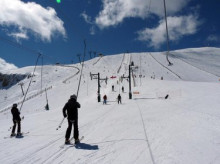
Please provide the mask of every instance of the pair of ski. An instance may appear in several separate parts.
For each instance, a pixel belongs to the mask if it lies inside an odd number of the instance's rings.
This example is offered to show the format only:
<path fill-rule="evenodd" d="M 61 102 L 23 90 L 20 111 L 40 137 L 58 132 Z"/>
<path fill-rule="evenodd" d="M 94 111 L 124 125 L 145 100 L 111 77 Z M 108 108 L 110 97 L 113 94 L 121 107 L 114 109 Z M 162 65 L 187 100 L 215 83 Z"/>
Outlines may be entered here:
<path fill-rule="evenodd" d="M 84 136 L 82 136 L 77 143 L 73 143 L 71 142 L 75 139 L 74 138 L 73 136 L 70 140 L 70 143 L 66 144 L 65 142 L 64 144 L 60 146 L 60 148 L 64 148 L 66 146 L 74 147 L 81 142 L 84 138 Z"/>
<path fill-rule="evenodd" d="M 29 130 L 28 132 L 23 132 L 19 135 L 9 136 L 4 137 L 4 139 L 11 138 L 22 138 L 28 134 L 29 134 Z"/>

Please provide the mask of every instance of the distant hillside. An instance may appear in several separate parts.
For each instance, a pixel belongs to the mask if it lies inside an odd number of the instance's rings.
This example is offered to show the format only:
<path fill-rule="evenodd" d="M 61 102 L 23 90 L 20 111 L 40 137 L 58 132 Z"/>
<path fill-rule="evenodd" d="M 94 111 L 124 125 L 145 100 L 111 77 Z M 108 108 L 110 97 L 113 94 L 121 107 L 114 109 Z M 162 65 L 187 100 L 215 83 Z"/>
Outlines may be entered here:
<path fill-rule="evenodd" d="M 22 75 L 23 74 L 4 74 L 0 73 L 0 88 L 9 88 L 14 85 L 18 83 L 20 81 L 26 78 L 27 76 L 26 74 Z"/>

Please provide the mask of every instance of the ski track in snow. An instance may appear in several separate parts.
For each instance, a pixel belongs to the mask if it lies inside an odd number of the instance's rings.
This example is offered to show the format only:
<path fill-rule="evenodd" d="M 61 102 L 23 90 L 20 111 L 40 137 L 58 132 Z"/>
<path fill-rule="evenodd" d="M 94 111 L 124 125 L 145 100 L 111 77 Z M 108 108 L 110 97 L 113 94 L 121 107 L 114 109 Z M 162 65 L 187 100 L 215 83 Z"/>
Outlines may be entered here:
<path fill-rule="evenodd" d="M 64 137 L 60 137 L 57 139 L 52 141 L 36 150 L 27 155 L 20 160 L 15 162 L 19 162 L 17 163 L 22 162 L 26 163 L 27 161 L 27 163 L 32 161 L 35 156 L 37 156 L 37 153 L 43 151 L 44 149 L 51 148 L 49 147 L 53 145 L 58 143 L 55 142 L 59 140 Z"/>
<path fill-rule="evenodd" d="M 148 147 L 151 159 L 153 164 L 155 164 L 155 162 L 152 150 L 150 144 L 150 140 L 149 142 L 148 136 L 146 131 L 147 131 L 143 118 L 143 115 L 139 106 L 137 102 L 136 102 L 138 110 L 140 114 L 141 119 L 143 126 L 145 137 L 147 143 L 147 147 Z"/>

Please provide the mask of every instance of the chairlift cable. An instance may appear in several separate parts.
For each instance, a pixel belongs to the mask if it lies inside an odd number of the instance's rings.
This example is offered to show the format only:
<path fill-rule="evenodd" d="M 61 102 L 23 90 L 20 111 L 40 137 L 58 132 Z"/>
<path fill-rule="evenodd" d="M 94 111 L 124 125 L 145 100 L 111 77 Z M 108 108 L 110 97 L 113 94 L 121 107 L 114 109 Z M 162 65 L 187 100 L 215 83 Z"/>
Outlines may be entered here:
<path fill-rule="evenodd" d="M 30 81 L 27 89 L 22 102 L 21 104 L 20 111 L 21 111 L 23 104 L 27 95 L 28 91 L 30 87 L 30 85 L 32 81 L 36 68 L 38 61 L 41 55 L 39 52 L 36 62 L 33 73 L 31 77 L 31 80 Z"/>
<path fill-rule="evenodd" d="M 86 41 L 84 38 L 84 53 L 82 65 L 81 72 L 78 85 L 77 94 L 77 99 L 78 97 L 80 87 L 82 74 L 84 65 L 85 58 L 86 52 Z"/>
<path fill-rule="evenodd" d="M 42 59 L 41 72 L 41 92 L 42 90 L 42 84 L 43 76 L 42 78 L 43 72 L 43 57 L 42 55 Z"/>
<path fill-rule="evenodd" d="M 34 54 L 38 54 L 38 52 L 32 49 L 20 44 L 16 42 L 14 42 L 1 36 L 0 35 L 0 40 L 7 42 L 11 45 L 18 48 L 22 49 Z"/>
<path fill-rule="evenodd" d="M 165 0 L 164 1 L 164 8 L 165 18 L 166 28 L 166 32 L 167 36 L 166 34 L 167 38 L 167 49 L 166 58 L 169 64 L 169 65 L 173 65 L 172 64 L 169 60 L 168 57 L 170 49 L 169 36 L 168 30 L 167 19 L 166 6 Z"/>
<path fill-rule="evenodd" d="M 17 47 L 15 48 L 19 48 L 25 51 L 31 53 L 29 54 L 33 54 L 38 55 L 40 52 L 28 47 L 21 44 L 5 38 L 0 35 L 0 40 L 4 42 L 6 42 L 12 46 Z M 54 57 L 46 55 L 41 53 L 41 57 L 42 56 L 49 58 L 52 62 L 52 60 L 56 62 L 59 60 Z"/>

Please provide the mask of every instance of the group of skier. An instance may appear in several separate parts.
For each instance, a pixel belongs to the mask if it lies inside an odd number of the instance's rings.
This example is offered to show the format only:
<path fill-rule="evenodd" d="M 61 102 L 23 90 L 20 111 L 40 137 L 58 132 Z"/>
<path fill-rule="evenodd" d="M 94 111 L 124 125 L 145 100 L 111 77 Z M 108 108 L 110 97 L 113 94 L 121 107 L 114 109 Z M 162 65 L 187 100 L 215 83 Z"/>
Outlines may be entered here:
<path fill-rule="evenodd" d="M 121 95 L 119 93 L 117 97 L 118 105 L 120 103 L 121 105 Z M 107 96 L 105 94 L 103 97 L 103 104 L 107 104 Z"/>
<path fill-rule="evenodd" d="M 65 119 L 67 116 L 68 123 L 68 127 L 66 131 L 65 140 L 65 144 L 70 144 L 70 135 L 72 130 L 72 126 L 74 127 L 74 131 L 73 136 L 75 140 L 75 144 L 80 142 L 79 138 L 78 121 L 78 108 L 82 107 L 81 106 L 77 101 L 77 96 L 75 95 L 71 95 L 70 98 L 63 108 L 63 115 Z M 17 107 L 17 104 L 13 104 L 11 111 L 13 118 L 13 120 L 12 118 L 14 124 L 12 128 L 11 137 L 15 136 L 19 137 L 22 136 L 21 129 L 21 120 L 20 113 Z M 17 135 L 15 132 L 16 126 L 18 126 L 17 131 Z"/>
<path fill-rule="evenodd" d="M 70 144 L 70 137 L 72 129 L 72 125 L 74 127 L 73 136 L 73 137 L 75 140 L 75 144 L 80 142 L 79 138 L 78 121 L 78 108 L 82 107 L 81 106 L 77 100 L 77 96 L 75 95 L 71 95 L 69 100 L 68 101 L 64 106 L 62 112 L 63 110 L 63 114 L 64 118 L 67 118 L 68 122 L 68 127 L 66 131 L 65 140 L 65 144 Z M 22 136 L 21 129 L 21 120 L 20 113 L 17 107 L 17 104 L 13 104 L 11 111 L 13 118 L 13 125 L 11 135 L 11 137 L 15 136 L 20 137 L 18 136 Z M 103 104 L 106 104 L 107 102 L 107 97 L 105 94 L 103 97 Z M 118 104 L 121 103 L 121 96 L 119 93 L 117 97 Z M 17 134 L 15 133 L 16 127 L 17 125 Z M 122 92 L 124 92 L 124 87 L 122 87 Z"/>
<path fill-rule="evenodd" d="M 120 103 L 121 104 L 122 103 L 121 100 L 122 99 L 120 94 L 118 94 L 117 99 L 118 105 Z M 103 97 L 103 104 L 107 104 L 107 98 L 106 93 Z M 114 93 L 114 85 L 112 85 L 112 90 Z M 122 91 L 124 94 L 124 88 L 122 85 Z"/>

